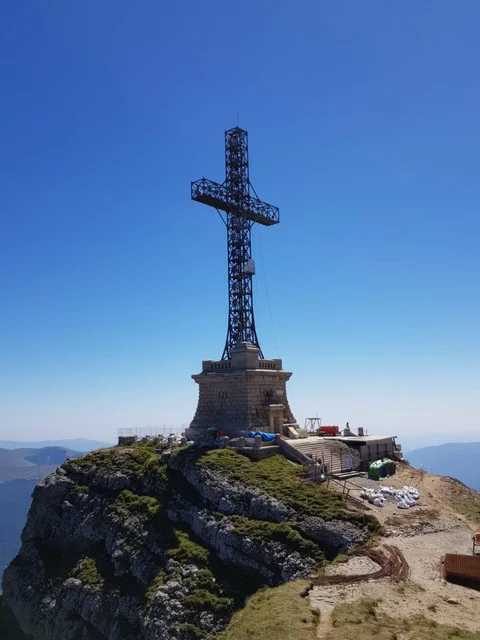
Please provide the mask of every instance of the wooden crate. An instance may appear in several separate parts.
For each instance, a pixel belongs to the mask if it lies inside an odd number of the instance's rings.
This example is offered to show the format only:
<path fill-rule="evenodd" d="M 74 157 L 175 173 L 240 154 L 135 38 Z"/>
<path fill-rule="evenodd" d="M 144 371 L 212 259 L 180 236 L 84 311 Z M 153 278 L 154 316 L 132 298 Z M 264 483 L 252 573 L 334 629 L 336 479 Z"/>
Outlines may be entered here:
<path fill-rule="evenodd" d="M 444 561 L 444 577 L 447 581 L 456 583 L 475 588 L 480 588 L 480 557 L 470 555 L 450 554 L 446 554 Z"/>

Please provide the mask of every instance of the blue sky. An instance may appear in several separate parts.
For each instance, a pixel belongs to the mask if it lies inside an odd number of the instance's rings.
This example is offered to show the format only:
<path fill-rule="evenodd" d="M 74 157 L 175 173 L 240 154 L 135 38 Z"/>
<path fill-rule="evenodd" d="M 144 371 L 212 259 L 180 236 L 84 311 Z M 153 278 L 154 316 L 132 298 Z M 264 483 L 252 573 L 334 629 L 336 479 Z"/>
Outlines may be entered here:
<path fill-rule="evenodd" d="M 189 200 L 189 181 L 203 176 L 223 181 L 223 132 L 238 123 L 249 132 L 251 179 L 260 197 L 280 207 L 281 225 L 254 228 L 256 324 L 265 357 L 282 357 L 286 369 L 294 372 L 289 385 L 290 402 L 298 422 L 318 413 L 325 423 L 363 425 L 372 433 L 394 433 L 407 445 L 478 439 L 480 423 L 479 179 L 480 112 L 480 6 L 477 1 L 449 2 L 322 1 L 166 2 L 11 0 L 2 7 L 0 47 L 2 150 L 0 157 L 0 291 L 0 438 L 25 440 L 81 436 L 115 440 L 117 427 L 189 423 L 195 410 L 198 389 L 189 376 L 200 370 L 201 360 L 222 356 L 227 316 L 225 229 L 215 212 Z"/>

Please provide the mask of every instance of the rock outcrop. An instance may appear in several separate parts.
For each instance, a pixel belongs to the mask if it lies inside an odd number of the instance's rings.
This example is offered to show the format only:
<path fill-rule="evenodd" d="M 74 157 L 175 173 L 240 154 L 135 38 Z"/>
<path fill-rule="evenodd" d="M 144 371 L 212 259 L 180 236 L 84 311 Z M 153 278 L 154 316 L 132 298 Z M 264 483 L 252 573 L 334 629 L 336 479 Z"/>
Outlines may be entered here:
<path fill-rule="evenodd" d="M 234 610 L 244 604 L 245 597 L 262 585 L 276 585 L 291 579 L 310 577 L 324 559 L 366 541 L 376 523 L 346 511 L 341 497 L 298 478 L 296 468 L 280 456 L 255 463 L 230 450 L 205 452 L 191 448 L 164 455 L 147 445 L 101 450 L 67 462 L 37 485 L 22 539 L 22 549 L 4 573 L 3 600 L 24 634 L 34 640 L 93 640 L 103 638 L 111 640 L 186 640 L 213 636 L 224 628 Z"/>

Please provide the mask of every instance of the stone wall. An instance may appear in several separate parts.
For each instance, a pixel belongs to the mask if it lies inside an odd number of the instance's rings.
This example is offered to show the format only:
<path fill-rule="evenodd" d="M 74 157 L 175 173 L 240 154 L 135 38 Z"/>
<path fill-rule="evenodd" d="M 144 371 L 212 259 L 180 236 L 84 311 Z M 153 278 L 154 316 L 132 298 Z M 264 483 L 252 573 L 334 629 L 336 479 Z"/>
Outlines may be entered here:
<path fill-rule="evenodd" d="M 296 424 L 287 399 L 286 383 L 292 374 L 281 369 L 281 360 L 262 360 L 258 358 L 259 349 L 248 343 L 240 343 L 233 351 L 231 361 L 225 361 L 225 367 L 213 366 L 220 363 L 204 360 L 202 372 L 191 376 L 199 386 L 199 397 L 197 409 L 188 431 L 187 437 L 194 438 L 201 436 L 210 427 L 224 432 L 232 438 L 250 430 L 259 430 L 283 433 L 285 424 Z"/>

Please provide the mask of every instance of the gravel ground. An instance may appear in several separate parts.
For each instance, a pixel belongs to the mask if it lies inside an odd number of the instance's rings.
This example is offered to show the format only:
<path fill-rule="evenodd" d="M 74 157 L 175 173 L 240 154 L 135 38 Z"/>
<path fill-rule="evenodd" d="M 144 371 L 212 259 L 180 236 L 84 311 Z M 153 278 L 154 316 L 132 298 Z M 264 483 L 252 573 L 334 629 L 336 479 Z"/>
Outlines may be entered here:
<path fill-rule="evenodd" d="M 368 557 L 364 556 L 354 556 L 347 562 L 333 565 L 327 570 L 326 575 L 346 575 L 367 574 L 372 573 L 380 569 L 380 565 L 376 563 Z"/>
<path fill-rule="evenodd" d="M 314 587 L 310 593 L 311 606 L 321 612 L 317 638 L 324 638 L 331 628 L 330 614 L 337 603 L 356 600 L 362 597 L 370 597 L 380 600 L 379 611 L 393 617 L 408 617 L 413 614 L 420 613 L 440 623 L 480 632 L 480 592 L 445 582 L 441 574 L 441 559 L 447 553 L 472 554 L 472 526 L 454 512 L 453 505 L 448 503 L 443 478 L 422 473 L 411 468 L 401 466 L 398 474 L 381 483 L 360 478 L 352 479 L 358 487 L 358 494 L 362 486 L 377 486 L 383 484 L 400 488 L 406 485 L 418 486 L 421 493 L 419 505 L 409 510 L 398 510 L 395 503 L 389 503 L 383 508 L 372 508 L 372 513 L 384 524 L 386 531 L 386 543 L 397 546 L 403 553 L 410 567 L 409 581 L 398 584 L 388 579 L 372 580 L 356 584 Z M 329 573 L 346 575 L 376 571 L 376 564 L 367 558 L 353 557 L 346 563 L 339 563 L 329 568 Z M 358 498 L 353 489 L 351 494 Z"/>

